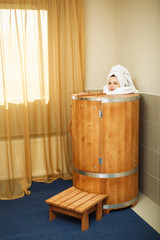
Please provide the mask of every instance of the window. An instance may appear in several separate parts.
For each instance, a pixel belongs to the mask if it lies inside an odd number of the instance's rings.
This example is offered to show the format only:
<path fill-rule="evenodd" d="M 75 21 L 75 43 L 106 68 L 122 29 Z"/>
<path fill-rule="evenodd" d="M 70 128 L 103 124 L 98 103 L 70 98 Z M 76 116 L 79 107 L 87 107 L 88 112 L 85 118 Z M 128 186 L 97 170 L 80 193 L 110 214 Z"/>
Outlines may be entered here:
<path fill-rule="evenodd" d="M 43 99 L 47 103 L 49 99 L 48 66 L 48 44 L 47 21 L 47 11 L 43 10 L 15 10 L 1 9 L 0 12 L 0 104 L 4 104 L 6 98 L 7 102 L 16 103 L 22 103 L 27 100 L 27 101 L 31 102 L 39 99 Z"/>

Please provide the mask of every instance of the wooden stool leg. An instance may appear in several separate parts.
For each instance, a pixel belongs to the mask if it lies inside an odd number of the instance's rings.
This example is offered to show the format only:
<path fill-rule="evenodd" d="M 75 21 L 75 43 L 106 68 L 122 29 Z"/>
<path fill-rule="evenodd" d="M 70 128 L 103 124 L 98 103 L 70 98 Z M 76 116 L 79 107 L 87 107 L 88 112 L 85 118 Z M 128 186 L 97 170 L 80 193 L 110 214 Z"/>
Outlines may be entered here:
<path fill-rule="evenodd" d="M 53 211 L 51 206 L 49 204 L 49 220 L 51 221 L 55 219 L 56 217 L 56 215 L 54 211 Z"/>
<path fill-rule="evenodd" d="M 96 219 L 98 222 L 101 218 L 102 220 L 102 201 L 97 204 L 96 213 Z"/>
<path fill-rule="evenodd" d="M 89 220 L 88 211 L 86 211 L 82 214 L 81 223 L 81 229 L 82 231 L 86 231 L 89 227 Z"/>

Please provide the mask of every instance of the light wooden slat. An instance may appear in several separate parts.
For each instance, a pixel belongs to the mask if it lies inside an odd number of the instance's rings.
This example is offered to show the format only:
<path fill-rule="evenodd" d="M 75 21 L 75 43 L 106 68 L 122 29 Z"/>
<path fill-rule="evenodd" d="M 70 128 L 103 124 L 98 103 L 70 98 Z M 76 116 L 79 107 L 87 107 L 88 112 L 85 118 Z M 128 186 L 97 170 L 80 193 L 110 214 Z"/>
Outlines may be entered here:
<path fill-rule="evenodd" d="M 80 212 L 81 213 L 87 210 L 98 203 L 99 202 L 106 198 L 108 195 L 106 194 L 102 195 L 98 195 L 93 198 L 92 198 L 84 203 L 84 204 L 77 207 L 75 209 L 76 212 Z"/>
<path fill-rule="evenodd" d="M 70 199 L 76 195 L 81 192 L 80 190 L 76 189 L 74 191 L 70 192 L 67 194 L 66 194 L 60 198 L 54 201 L 54 205 L 57 206 L 58 206 L 62 203 L 69 199 Z"/>
<path fill-rule="evenodd" d="M 76 195 L 72 198 L 71 198 L 64 202 L 60 204 L 61 205 L 59 206 L 64 208 L 73 203 L 77 201 L 83 197 L 89 194 L 86 192 L 80 192 L 80 193 Z"/>
<path fill-rule="evenodd" d="M 92 193 L 88 193 L 86 196 L 73 203 L 66 208 L 73 211 L 75 211 L 75 209 L 79 206 L 83 204 L 87 201 L 96 196 L 97 194 Z"/>
<path fill-rule="evenodd" d="M 45 203 L 52 204 L 53 202 L 54 201 L 69 193 L 74 191 L 77 189 L 73 186 L 71 187 L 56 195 L 46 200 L 45 199 Z"/>

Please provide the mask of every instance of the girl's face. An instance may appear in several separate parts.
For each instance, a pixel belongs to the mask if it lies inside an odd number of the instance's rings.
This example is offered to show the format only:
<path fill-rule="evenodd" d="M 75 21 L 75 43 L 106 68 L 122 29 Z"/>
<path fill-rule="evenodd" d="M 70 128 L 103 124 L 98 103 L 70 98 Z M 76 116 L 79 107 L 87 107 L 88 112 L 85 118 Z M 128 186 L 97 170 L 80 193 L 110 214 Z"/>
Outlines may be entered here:
<path fill-rule="evenodd" d="M 111 76 L 108 81 L 108 90 L 110 91 L 114 91 L 115 89 L 120 87 L 119 81 L 118 81 L 117 77 L 113 76 Z"/>

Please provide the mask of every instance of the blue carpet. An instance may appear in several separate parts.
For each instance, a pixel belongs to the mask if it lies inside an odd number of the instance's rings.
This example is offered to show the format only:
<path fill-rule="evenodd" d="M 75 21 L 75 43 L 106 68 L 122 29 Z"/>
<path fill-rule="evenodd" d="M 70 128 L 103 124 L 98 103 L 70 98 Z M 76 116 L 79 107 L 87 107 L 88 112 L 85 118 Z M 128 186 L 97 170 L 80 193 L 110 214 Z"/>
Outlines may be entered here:
<path fill-rule="evenodd" d="M 57 240 L 66 239 L 64 240 L 81 239 L 90 240 L 94 239 L 117 240 L 160 240 L 160 235 L 130 208 L 128 208 L 121 210 L 112 211 L 108 214 L 103 215 L 103 219 L 97 222 L 95 219 L 95 213 L 90 214 L 90 226 L 88 230 L 84 232 L 81 231 L 81 224 L 80 220 L 72 217 L 61 214 L 53 221 L 49 221 L 49 209 L 48 204 L 45 204 L 45 200 L 62 191 L 72 186 L 72 181 L 66 181 L 59 179 L 50 184 L 38 183 L 33 182 L 31 188 L 31 195 L 26 195 L 22 198 L 14 200 L 0 200 L 0 239 L 20 239 L 25 240 L 25 239 L 53 240 L 51 239 Z"/>

